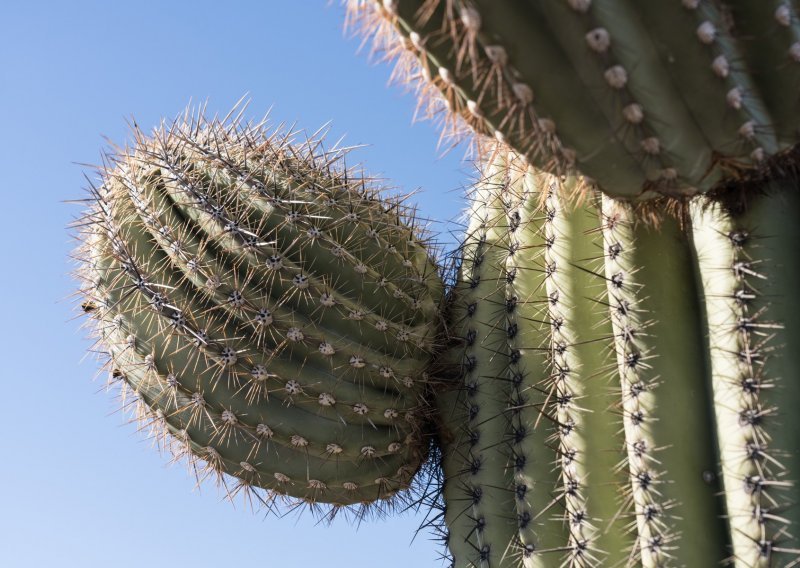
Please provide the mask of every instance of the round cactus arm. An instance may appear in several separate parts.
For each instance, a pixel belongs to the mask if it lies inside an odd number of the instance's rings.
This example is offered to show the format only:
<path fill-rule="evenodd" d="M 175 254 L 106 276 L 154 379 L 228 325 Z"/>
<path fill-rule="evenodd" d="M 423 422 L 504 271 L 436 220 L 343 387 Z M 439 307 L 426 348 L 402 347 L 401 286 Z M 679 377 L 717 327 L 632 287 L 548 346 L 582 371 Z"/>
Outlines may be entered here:
<path fill-rule="evenodd" d="M 159 368 L 159 362 L 165 361 L 158 346 L 164 348 L 164 353 L 187 352 L 186 346 L 156 345 L 154 341 L 137 337 L 129 332 L 144 328 L 129 324 L 130 318 L 121 314 L 143 313 L 141 306 L 136 306 L 137 296 L 130 294 L 131 286 L 121 282 L 119 268 L 114 266 L 113 257 L 107 249 L 113 244 L 101 245 L 105 237 L 99 235 L 91 247 L 97 254 L 92 266 L 98 289 L 106 306 L 98 306 L 95 310 L 107 310 L 116 314 L 111 321 L 106 320 L 100 328 L 102 342 L 108 347 L 115 378 L 126 382 L 137 396 L 146 402 L 152 410 L 145 410 L 146 427 L 168 426 L 176 436 L 179 452 L 184 454 L 184 446 L 189 445 L 198 450 L 195 455 L 206 461 L 208 469 L 222 471 L 241 479 L 242 483 L 271 488 L 278 493 L 292 491 L 286 487 L 304 478 L 309 470 L 318 472 L 317 478 L 303 493 L 309 499 L 324 489 L 329 497 L 341 503 L 374 499 L 382 490 L 384 496 L 398 487 L 356 486 L 347 491 L 335 482 L 338 477 L 352 475 L 354 480 L 359 480 L 364 468 L 353 467 L 353 462 L 318 458 L 271 429 L 247 424 L 228 406 L 216 406 L 198 391 L 193 391 L 181 386 L 173 365 L 170 370 Z M 270 418 L 278 422 L 276 429 L 280 430 L 280 416 L 275 417 L 282 405 L 278 404 L 270 413 Z M 276 464 L 280 464 L 279 470 L 263 469 Z M 328 428 L 334 428 L 337 423 L 333 420 Z"/>
<path fill-rule="evenodd" d="M 197 400 L 181 410 L 194 411 L 200 417 L 210 420 L 212 433 L 227 422 L 221 418 L 228 412 L 228 422 L 237 426 L 219 431 L 216 445 L 236 447 L 240 450 L 259 446 L 259 429 L 269 428 L 273 447 L 285 446 L 285 455 L 297 451 L 296 459 L 283 461 L 280 473 L 292 479 L 295 471 L 319 470 L 332 474 L 351 475 L 351 481 L 363 482 L 354 472 L 359 468 L 370 482 L 380 475 L 371 472 L 362 450 L 366 445 L 362 431 L 341 427 L 344 416 L 371 429 L 374 436 L 369 443 L 374 449 L 369 458 L 399 461 L 387 451 L 388 446 L 399 441 L 394 424 L 384 424 L 380 428 L 350 410 L 322 412 L 318 404 L 310 408 L 296 402 L 300 397 L 291 397 L 283 381 L 274 383 L 271 398 L 267 392 L 257 409 L 242 386 L 252 379 L 253 362 L 242 365 L 247 349 L 236 349 L 237 345 L 212 332 L 206 334 L 206 353 L 198 353 L 194 341 L 200 335 L 197 329 L 190 333 L 192 322 L 183 324 L 182 331 L 174 328 L 174 321 L 165 315 L 158 316 L 147 310 L 153 300 L 132 292 L 136 284 L 118 264 L 110 269 L 107 277 L 100 283 L 105 303 L 116 316 L 113 325 L 122 328 L 114 351 L 122 350 L 117 359 L 131 359 L 132 364 L 117 365 L 128 381 L 146 371 L 152 371 L 152 379 L 167 392 L 182 393 L 184 400 Z M 135 216 L 122 213 L 116 229 L 129 247 L 138 253 L 127 260 L 143 271 L 151 266 L 163 266 L 164 260 L 149 242 L 145 228 L 127 225 Z M 162 300 L 165 305 L 189 305 L 187 299 L 178 297 L 179 281 L 175 278 L 165 281 L 151 280 L 148 285 L 155 290 L 171 290 Z M 263 367 L 272 371 L 285 371 L 284 377 L 296 376 L 296 369 L 276 358 L 263 361 Z M 305 447 L 327 448 L 329 444 L 336 444 L 337 451 L 319 458 Z M 232 346 L 237 360 L 221 358 L 220 345 Z M 176 384 L 169 388 L 166 377 L 171 374 Z M 231 338 L 236 330 L 225 328 Z M 317 479 L 326 481 L 325 475 L 318 474 Z M 227 450 L 220 447 L 217 451 L 224 455 Z M 294 403 L 294 409 L 285 406 Z"/>
<path fill-rule="evenodd" d="M 154 237 L 160 246 L 153 254 L 170 251 L 169 257 L 183 273 L 181 277 L 191 280 L 210 301 L 217 304 L 233 319 L 241 319 L 249 305 L 268 309 L 270 324 L 265 326 L 265 318 L 255 318 L 239 324 L 274 350 L 280 343 L 276 338 L 286 334 L 288 326 L 304 330 L 304 340 L 293 345 L 292 349 L 307 352 L 306 365 L 320 368 L 320 381 L 310 387 L 310 391 L 328 392 L 330 388 L 337 387 L 344 400 L 357 400 L 359 393 L 371 393 L 372 389 L 343 383 L 329 373 L 330 365 L 347 367 L 351 353 L 358 353 L 368 360 L 383 362 L 400 376 L 412 371 L 413 360 L 396 356 L 399 349 L 419 354 L 420 350 L 409 342 L 398 342 L 386 332 L 373 334 L 378 340 L 361 343 L 349 339 L 361 332 L 358 322 L 342 317 L 337 307 L 352 310 L 366 307 L 351 300 L 348 305 L 345 294 L 332 292 L 334 287 L 322 285 L 317 278 L 303 271 L 302 264 L 293 263 L 279 254 L 281 265 L 292 278 L 266 266 L 275 255 L 245 252 L 248 263 L 224 261 L 242 251 L 242 247 L 220 249 L 193 234 L 191 223 L 184 223 L 172 209 L 177 207 L 156 190 L 148 195 L 154 206 L 147 214 L 167 227 L 183 227 L 178 236 L 182 251 L 172 251 L 175 239 L 155 232 Z M 378 392 L 397 392 L 402 388 L 393 376 L 379 376 L 374 378 Z M 315 295 L 297 309 L 284 306 L 284 298 L 302 294 L 311 289 Z M 272 300 L 268 305 L 259 302 L 263 294 L 258 285 L 264 282 L 271 282 Z M 383 319 L 373 315 L 364 317 L 374 326 Z M 235 330 L 231 330 L 232 341 L 244 344 L 246 340 L 238 338 Z M 303 275 L 302 288 L 293 281 L 297 275 Z M 252 236 L 259 235 L 243 226 L 241 230 Z M 190 270 L 189 262 L 197 263 L 201 268 Z M 320 301 L 324 294 L 328 294 L 328 305 Z M 169 286 L 179 289 L 180 279 Z M 224 281 L 218 277 L 222 274 L 231 275 Z M 269 251 L 281 253 L 277 247 Z M 324 344 L 326 353 L 319 351 Z"/>

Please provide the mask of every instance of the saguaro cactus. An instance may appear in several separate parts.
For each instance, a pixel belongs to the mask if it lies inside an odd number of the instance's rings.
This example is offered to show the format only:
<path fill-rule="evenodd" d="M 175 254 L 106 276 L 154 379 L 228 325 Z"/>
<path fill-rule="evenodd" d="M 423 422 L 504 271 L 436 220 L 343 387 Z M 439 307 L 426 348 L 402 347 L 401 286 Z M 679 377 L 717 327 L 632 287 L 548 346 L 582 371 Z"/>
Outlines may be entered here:
<path fill-rule="evenodd" d="M 351 13 L 399 65 L 399 76 L 417 80 L 423 103 L 441 107 L 455 133 L 477 131 L 484 169 L 472 194 L 467 233 L 457 252 L 458 270 L 445 313 L 439 313 L 443 286 L 435 263 L 400 206 L 363 189 L 363 180 L 333 166 L 340 154 L 318 153 L 314 141 L 298 151 L 282 137 L 193 118 L 162 130 L 112 159 L 84 222 L 85 309 L 93 314 L 114 375 L 134 389 L 152 422 L 175 437 L 177 447 L 248 487 L 339 506 L 388 498 L 407 486 L 426 457 L 429 428 L 437 427 L 443 525 L 454 567 L 490 568 L 569 566 L 708 567 L 726 561 L 739 567 L 800 566 L 800 427 L 795 410 L 800 404 L 800 304 L 795 288 L 800 277 L 798 163 L 800 20 L 795 2 L 783 0 L 674 1 L 550 0 L 350 0 Z M 431 389 L 430 368 L 458 370 L 447 389 Z M 434 351 L 441 315 L 447 318 L 444 354 Z"/>
<path fill-rule="evenodd" d="M 449 544 L 457 566 L 576 565 L 712 566 L 726 559 L 739 566 L 794 566 L 800 563 L 800 509 L 797 489 L 800 443 L 793 409 L 800 401 L 796 377 L 800 302 L 791 289 L 800 267 L 792 251 L 800 206 L 797 189 L 798 95 L 798 12 L 794 2 L 729 1 L 619 2 L 599 0 L 547 0 L 524 3 L 471 0 L 351 0 L 351 14 L 389 57 L 399 58 L 397 77 L 416 82 L 423 105 L 433 112 L 442 111 L 452 132 L 492 135 L 500 142 L 476 191 L 457 290 L 464 350 L 462 391 L 460 419 L 443 420 L 446 519 L 450 527 Z M 489 485 L 493 496 L 490 510 L 477 499 Z M 488 398 L 490 416 L 477 419 Z M 484 464 L 504 462 L 487 475 Z"/>
<path fill-rule="evenodd" d="M 177 451 L 203 462 L 210 472 L 234 476 L 236 489 L 264 488 L 268 499 L 283 496 L 339 506 L 385 500 L 407 487 L 427 453 L 427 369 L 437 340 L 442 281 L 424 232 L 401 200 L 385 197 L 357 172 L 343 168 L 341 150 L 322 151 L 318 136 L 295 146 L 292 133 L 267 133 L 265 126 L 240 125 L 238 119 L 209 121 L 188 115 L 148 137 L 137 130 L 134 147 L 111 155 L 80 226 L 84 310 L 91 314 L 100 349 L 107 353 L 111 377 L 127 385 L 143 404 L 144 419 L 156 427 Z"/>

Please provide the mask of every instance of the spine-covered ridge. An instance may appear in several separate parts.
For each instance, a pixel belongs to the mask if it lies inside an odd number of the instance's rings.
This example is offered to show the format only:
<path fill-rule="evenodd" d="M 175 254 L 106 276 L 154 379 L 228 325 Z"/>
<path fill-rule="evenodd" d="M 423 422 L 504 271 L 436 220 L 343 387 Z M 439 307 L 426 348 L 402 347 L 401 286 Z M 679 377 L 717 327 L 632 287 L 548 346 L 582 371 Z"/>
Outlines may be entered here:
<path fill-rule="evenodd" d="M 571 260 L 570 215 L 563 205 L 560 180 L 553 176 L 544 176 L 541 189 L 546 194 L 542 213 L 544 244 L 543 266 L 545 279 L 544 286 L 547 296 L 547 316 L 550 324 L 549 351 L 549 375 L 547 385 L 549 410 L 557 425 L 550 441 L 557 449 L 557 459 L 561 480 L 561 496 L 564 508 L 564 521 L 569 528 L 568 553 L 567 559 L 570 566 L 590 566 L 599 562 L 598 550 L 594 540 L 596 531 L 587 507 L 586 485 L 587 479 L 586 441 L 584 437 L 583 397 L 584 393 L 582 365 L 576 349 L 577 340 L 574 317 L 574 290 L 569 277 Z"/>
<path fill-rule="evenodd" d="M 462 408 L 449 411 L 445 418 L 462 416 L 464 421 L 447 424 L 451 440 L 444 448 L 445 497 L 447 504 L 446 520 L 449 531 L 449 545 L 455 567 L 510 566 L 519 553 L 512 545 L 516 540 L 517 522 L 513 491 L 514 469 L 509 463 L 508 438 L 511 421 L 509 413 L 512 385 L 508 378 L 510 359 L 506 318 L 506 285 L 510 274 L 506 266 L 509 251 L 507 171 L 502 163 L 494 163 L 479 182 L 473 195 L 467 234 L 460 251 L 460 267 L 455 288 L 454 333 L 462 343 L 457 349 L 462 375 L 460 391 L 454 396 Z"/>
<path fill-rule="evenodd" d="M 652 361 L 654 355 L 648 331 L 648 314 L 638 300 L 646 292 L 637 280 L 637 269 L 633 252 L 636 244 L 633 232 L 631 208 L 627 205 L 603 196 L 601 207 L 605 277 L 607 285 L 607 303 L 613 329 L 625 445 L 625 462 L 630 484 L 625 494 L 633 510 L 636 537 L 631 556 L 637 559 L 646 567 L 666 566 L 675 546 L 676 535 L 670 510 L 675 505 L 667 500 L 659 487 L 667 482 L 664 467 L 658 457 L 659 447 L 654 435 L 656 420 L 654 415 L 659 377 L 654 375 Z"/>

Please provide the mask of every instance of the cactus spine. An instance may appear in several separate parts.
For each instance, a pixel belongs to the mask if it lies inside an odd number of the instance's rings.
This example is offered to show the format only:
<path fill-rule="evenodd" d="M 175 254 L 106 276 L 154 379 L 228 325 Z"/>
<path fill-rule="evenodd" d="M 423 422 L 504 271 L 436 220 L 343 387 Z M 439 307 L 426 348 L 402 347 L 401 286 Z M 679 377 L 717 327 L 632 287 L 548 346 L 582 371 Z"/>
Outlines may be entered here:
<path fill-rule="evenodd" d="M 402 203 L 379 195 L 360 174 L 342 167 L 342 150 L 323 151 L 319 138 L 294 147 L 291 133 L 267 134 L 264 126 L 243 126 L 235 119 L 224 122 L 188 115 L 148 137 L 137 131 L 135 147 L 111 157 L 81 225 L 85 309 L 94 317 L 96 334 L 114 378 L 127 384 L 141 401 L 147 418 L 179 453 L 204 461 L 208 470 L 235 478 L 235 491 L 264 488 L 267 500 L 288 496 L 312 503 L 331 503 L 336 507 L 385 500 L 408 487 L 427 452 L 427 370 L 437 339 L 442 282 L 423 235 Z"/>

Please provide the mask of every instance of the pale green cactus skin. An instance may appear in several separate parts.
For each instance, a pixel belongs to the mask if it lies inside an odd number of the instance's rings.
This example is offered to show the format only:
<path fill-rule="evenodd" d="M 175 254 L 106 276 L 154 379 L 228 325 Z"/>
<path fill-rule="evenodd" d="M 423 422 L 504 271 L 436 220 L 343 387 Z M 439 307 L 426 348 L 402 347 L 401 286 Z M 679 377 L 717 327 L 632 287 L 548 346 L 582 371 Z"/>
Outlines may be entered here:
<path fill-rule="evenodd" d="M 233 476 L 233 491 L 263 488 L 267 499 L 290 497 L 310 503 L 330 503 L 335 507 L 387 500 L 407 487 L 427 454 L 428 368 L 438 336 L 443 282 L 425 235 L 401 201 L 380 195 L 365 177 L 341 167 L 342 150 L 324 151 L 317 137 L 294 146 L 291 133 L 267 133 L 266 128 L 188 115 L 148 137 L 137 131 L 135 146 L 110 158 L 89 210 L 80 223 L 84 308 L 91 314 L 100 350 L 107 352 L 112 379 L 123 382 L 141 401 L 143 417 L 172 448 L 215 474 Z"/>
<path fill-rule="evenodd" d="M 298 152 L 287 140 L 196 119 L 163 129 L 113 160 L 84 221 L 85 294 L 113 375 L 134 390 L 146 420 L 176 449 L 216 474 L 234 477 L 238 489 L 265 488 L 270 499 L 287 497 L 339 507 L 401 496 L 425 461 L 434 423 L 442 486 L 434 498 L 454 568 L 709 567 L 727 563 L 740 568 L 800 567 L 800 381 L 796 380 L 800 354 L 798 138 L 800 114 L 800 11 L 795 1 L 769 0 L 622 2 L 610 0 L 348 0 L 352 15 L 400 65 L 400 76 L 415 81 L 431 113 L 443 109 L 451 134 L 493 135 L 497 143 L 479 137 L 483 169 L 470 198 L 469 221 L 446 311 L 442 312 L 443 280 L 424 240 L 396 205 L 362 190 L 362 181 L 331 167 L 339 154 L 317 154 L 315 141 Z"/>

